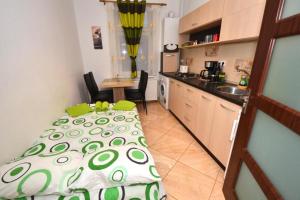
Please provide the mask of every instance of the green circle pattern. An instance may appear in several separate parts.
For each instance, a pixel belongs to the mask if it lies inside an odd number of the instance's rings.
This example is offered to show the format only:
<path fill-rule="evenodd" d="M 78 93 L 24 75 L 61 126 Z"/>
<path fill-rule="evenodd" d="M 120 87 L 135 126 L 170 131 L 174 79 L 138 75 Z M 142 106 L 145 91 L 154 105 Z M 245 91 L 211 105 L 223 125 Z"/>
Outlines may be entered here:
<path fill-rule="evenodd" d="M 102 133 L 104 129 L 100 127 L 97 127 L 92 129 L 89 131 L 90 136 L 91 135 L 97 135 Z"/>
<path fill-rule="evenodd" d="M 113 131 L 108 130 L 103 132 L 102 132 L 101 136 L 105 138 L 112 136 L 114 133 Z"/>
<path fill-rule="evenodd" d="M 127 169 L 124 167 L 120 166 L 115 168 L 110 172 L 109 177 L 109 181 L 115 183 L 125 183 L 128 175 Z"/>
<path fill-rule="evenodd" d="M 143 146 L 146 147 L 148 147 L 146 140 L 146 138 L 142 136 L 138 138 L 139 143 Z"/>
<path fill-rule="evenodd" d="M 19 195 L 25 195 L 26 193 L 26 191 L 23 191 L 23 187 L 24 185 L 30 177 L 35 176 L 38 174 L 42 174 L 46 176 L 46 182 L 39 186 L 42 186 L 37 194 L 39 194 L 43 192 L 47 189 L 50 184 L 52 179 L 51 172 L 48 170 L 44 169 L 40 169 L 32 172 L 25 176 L 20 182 L 17 188 L 17 191 Z M 30 183 L 34 185 L 40 184 L 40 182 L 38 183 L 34 182 L 36 183 Z"/>
<path fill-rule="evenodd" d="M 65 137 L 72 138 L 77 138 L 83 135 L 84 131 L 83 133 L 83 130 L 79 129 L 74 129 L 67 131 L 65 135 L 67 136 Z"/>
<path fill-rule="evenodd" d="M 115 150 L 109 149 L 104 151 L 103 151 L 96 154 L 89 160 L 88 165 L 91 170 L 101 170 L 106 168 L 110 166 L 118 159 L 119 155 L 119 153 Z"/>
<path fill-rule="evenodd" d="M 158 182 L 153 183 L 147 184 L 146 189 L 146 200 L 158 200 L 159 198 L 159 186 Z"/>
<path fill-rule="evenodd" d="M 108 124 L 110 120 L 108 119 L 110 118 L 102 117 L 98 119 L 94 122 L 98 125 L 103 125 Z"/>
<path fill-rule="evenodd" d="M 61 118 L 63 119 L 58 119 L 57 121 L 53 122 L 53 126 L 59 126 L 65 124 L 67 124 L 69 121 L 69 119 Z"/>
<path fill-rule="evenodd" d="M 121 115 L 117 115 L 119 116 L 116 116 L 112 119 L 116 122 L 119 122 L 125 120 L 125 116 Z"/>
<path fill-rule="evenodd" d="M 88 153 L 92 153 L 98 150 L 104 146 L 103 142 L 99 141 L 91 141 L 82 148 L 82 152 L 85 154 Z"/>
<path fill-rule="evenodd" d="M 65 135 L 61 132 L 56 132 L 52 133 L 50 136 L 49 134 L 49 138 L 48 136 L 49 140 L 55 141 L 58 140 L 62 139 L 64 136 Z"/>
<path fill-rule="evenodd" d="M 149 168 L 150 174 L 155 178 L 161 178 L 154 165 L 150 165 Z"/>
<path fill-rule="evenodd" d="M 45 149 L 46 145 L 44 143 L 40 143 L 40 144 L 35 145 L 31 147 L 27 150 L 26 150 L 22 156 L 23 157 L 31 156 L 36 155 L 40 153 Z"/>
<path fill-rule="evenodd" d="M 91 122 L 87 122 L 82 125 L 85 127 L 89 127 L 93 126 L 93 123 Z"/>
<path fill-rule="evenodd" d="M 69 178 L 67 182 L 67 186 L 69 186 L 73 183 L 79 179 L 84 169 L 85 168 L 81 167 L 77 170 L 76 171 L 70 178 Z"/>
<path fill-rule="evenodd" d="M 72 124 L 73 123 L 75 125 L 79 125 L 85 123 L 86 119 L 85 121 L 85 118 L 80 118 L 73 120 Z"/>
<path fill-rule="evenodd" d="M 40 137 L 40 138 L 44 138 L 47 137 L 54 132 L 55 132 L 55 129 L 47 129 L 49 130 L 45 130 L 44 132 Z"/>
<path fill-rule="evenodd" d="M 124 133 L 130 130 L 129 126 L 127 125 L 122 125 L 115 127 L 115 130 L 114 128 L 115 132 L 120 133 Z"/>

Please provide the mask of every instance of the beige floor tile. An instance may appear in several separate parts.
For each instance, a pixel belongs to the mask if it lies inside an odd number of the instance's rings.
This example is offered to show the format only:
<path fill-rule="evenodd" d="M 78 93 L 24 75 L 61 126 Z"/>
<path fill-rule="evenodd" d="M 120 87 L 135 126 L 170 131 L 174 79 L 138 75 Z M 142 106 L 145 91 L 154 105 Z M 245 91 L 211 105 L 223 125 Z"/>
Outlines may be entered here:
<path fill-rule="evenodd" d="M 220 168 L 218 165 L 207 153 L 198 143 L 194 142 L 193 145 L 192 143 L 179 160 L 181 162 L 187 165 L 200 172 L 209 176 L 214 179 L 216 179 L 220 170 Z"/>
<path fill-rule="evenodd" d="M 220 170 L 217 177 L 217 181 L 221 183 L 224 183 L 224 173 L 225 173 L 223 169 L 220 169 Z"/>
<path fill-rule="evenodd" d="M 173 195 L 168 194 L 167 199 L 168 200 L 178 200 L 172 196 Z"/>
<path fill-rule="evenodd" d="M 222 190 L 223 184 L 222 184 L 218 182 L 215 183 L 217 184 L 215 184 L 209 200 L 225 200 Z"/>
<path fill-rule="evenodd" d="M 159 139 L 156 143 L 151 146 L 151 148 L 165 155 L 166 156 L 171 158 L 175 160 L 179 159 L 180 157 L 187 148 L 192 142 L 193 141 L 187 140 L 179 139 L 175 137 L 167 135 L 164 135 L 163 137 Z"/>
<path fill-rule="evenodd" d="M 164 129 L 155 128 L 147 125 L 143 127 L 143 131 L 147 141 L 147 143 L 150 147 L 151 146 L 157 142 L 162 136 L 166 134 L 167 130 L 162 130 Z"/>
<path fill-rule="evenodd" d="M 169 173 L 165 179 L 164 183 L 167 193 L 171 194 L 174 197 L 178 200 L 208 200 L 214 185 L 215 181 L 207 176 L 187 166 L 180 163 L 177 163 L 173 169 Z"/>
<path fill-rule="evenodd" d="M 172 168 L 175 165 L 176 161 L 163 155 L 157 151 L 154 150 L 150 148 L 149 149 L 154 159 L 156 167 L 161 177 L 164 178 Z"/>
<path fill-rule="evenodd" d="M 193 142 L 195 141 L 188 131 L 184 128 L 181 128 L 177 126 L 175 126 L 169 130 L 168 131 L 166 134 L 170 136 L 175 137 L 178 139 L 180 139 L 186 141 Z"/>

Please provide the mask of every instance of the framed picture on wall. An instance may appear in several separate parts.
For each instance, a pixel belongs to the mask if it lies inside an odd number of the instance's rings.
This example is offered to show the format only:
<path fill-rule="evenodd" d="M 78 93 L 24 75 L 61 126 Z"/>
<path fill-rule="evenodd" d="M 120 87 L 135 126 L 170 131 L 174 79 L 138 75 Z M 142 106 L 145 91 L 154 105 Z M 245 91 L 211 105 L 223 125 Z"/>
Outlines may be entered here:
<path fill-rule="evenodd" d="M 102 39 L 101 32 L 101 28 L 98 26 L 92 26 L 92 35 L 93 39 L 94 49 L 103 49 Z"/>

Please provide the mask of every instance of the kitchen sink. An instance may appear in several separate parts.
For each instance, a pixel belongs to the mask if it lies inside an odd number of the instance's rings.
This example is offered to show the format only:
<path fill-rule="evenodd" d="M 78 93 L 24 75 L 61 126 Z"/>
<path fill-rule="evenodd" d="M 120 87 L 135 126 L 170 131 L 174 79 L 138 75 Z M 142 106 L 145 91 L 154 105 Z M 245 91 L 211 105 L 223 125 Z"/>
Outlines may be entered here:
<path fill-rule="evenodd" d="M 236 86 L 218 86 L 217 89 L 217 91 L 222 93 L 234 95 L 239 96 L 245 96 L 249 95 L 249 90 L 246 90 L 240 89 Z"/>

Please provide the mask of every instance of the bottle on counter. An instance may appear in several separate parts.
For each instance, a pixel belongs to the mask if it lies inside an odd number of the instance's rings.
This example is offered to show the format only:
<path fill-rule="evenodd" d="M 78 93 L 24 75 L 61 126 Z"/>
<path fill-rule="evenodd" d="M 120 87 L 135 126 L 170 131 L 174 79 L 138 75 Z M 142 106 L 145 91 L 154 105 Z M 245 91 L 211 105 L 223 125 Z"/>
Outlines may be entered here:
<path fill-rule="evenodd" d="M 248 80 L 246 75 L 242 75 L 240 80 L 238 88 L 239 87 L 241 89 L 247 89 L 248 84 Z"/>

